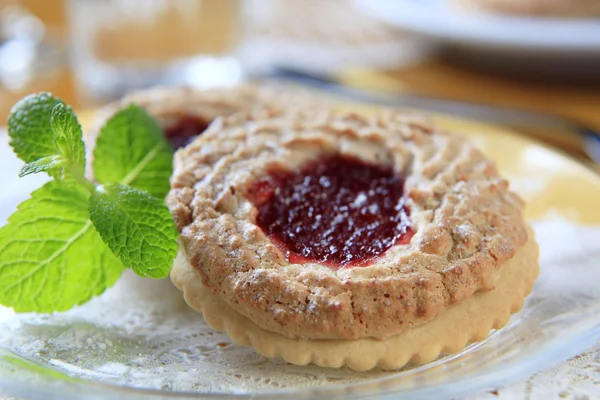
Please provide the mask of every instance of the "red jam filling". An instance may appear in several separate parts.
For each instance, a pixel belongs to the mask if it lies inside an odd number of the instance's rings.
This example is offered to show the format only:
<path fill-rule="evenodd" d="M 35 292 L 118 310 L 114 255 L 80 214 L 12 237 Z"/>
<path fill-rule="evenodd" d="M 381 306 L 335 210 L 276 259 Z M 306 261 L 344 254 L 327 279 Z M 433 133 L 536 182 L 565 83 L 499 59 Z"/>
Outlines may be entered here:
<path fill-rule="evenodd" d="M 165 129 L 165 136 L 170 143 L 174 150 L 186 146 L 194 140 L 198 136 L 202 134 L 207 128 L 210 122 L 198 117 L 188 115 L 182 117 L 174 124 Z"/>
<path fill-rule="evenodd" d="M 249 197 L 258 209 L 257 224 L 286 255 L 287 260 L 294 263 L 317 262 L 331 267 L 364 266 L 395 244 L 408 244 L 413 234 L 409 219 L 409 211 L 404 203 L 403 190 L 404 180 L 389 167 L 369 164 L 355 158 L 337 155 L 316 161 L 297 171 L 274 171 L 267 177 L 255 183 L 249 191 Z"/>

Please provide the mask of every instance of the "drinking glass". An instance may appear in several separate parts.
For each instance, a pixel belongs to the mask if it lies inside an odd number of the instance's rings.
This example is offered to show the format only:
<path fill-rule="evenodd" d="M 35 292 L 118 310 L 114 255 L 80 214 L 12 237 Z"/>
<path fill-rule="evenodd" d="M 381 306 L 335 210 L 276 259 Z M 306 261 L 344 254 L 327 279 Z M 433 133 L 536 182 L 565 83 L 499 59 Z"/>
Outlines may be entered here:
<path fill-rule="evenodd" d="M 120 97 L 126 92 L 156 85 L 186 85 L 205 87 L 233 84 L 241 80 L 241 68 L 235 56 L 241 34 L 241 0 L 66 0 L 68 18 L 70 25 L 70 44 L 72 69 L 74 73 L 79 105 L 94 105 Z"/>

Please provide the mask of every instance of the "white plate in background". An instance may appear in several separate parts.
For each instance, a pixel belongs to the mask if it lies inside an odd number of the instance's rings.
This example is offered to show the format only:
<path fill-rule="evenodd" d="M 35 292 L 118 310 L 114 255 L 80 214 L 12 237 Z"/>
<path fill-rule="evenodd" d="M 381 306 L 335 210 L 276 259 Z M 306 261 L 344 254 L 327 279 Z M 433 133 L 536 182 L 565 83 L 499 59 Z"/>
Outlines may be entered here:
<path fill-rule="evenodd" d="M 540 18 L 486 13 L 462 9 L 450 0 L 354 0 L 366 11 L 382 20 L 416 34 L 447 44 L 466 49 L 489 52 L 505 52 L 525 54 L 529 56 L 542 55 L 591 57 L 600 57 L 600 19 L 578 19 Z"/>

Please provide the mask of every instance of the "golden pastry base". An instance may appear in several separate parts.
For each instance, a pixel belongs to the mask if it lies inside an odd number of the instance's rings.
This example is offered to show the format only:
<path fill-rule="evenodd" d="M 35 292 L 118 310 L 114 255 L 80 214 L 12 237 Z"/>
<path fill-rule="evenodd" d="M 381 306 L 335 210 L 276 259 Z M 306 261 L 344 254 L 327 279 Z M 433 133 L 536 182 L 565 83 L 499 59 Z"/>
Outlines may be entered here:
<path fill-rule="evenodd" d="M 509 319 L 510 314 L 518 311 L 532 288 L 539 271 L 538 248 L 532 229 L 528 227 L 529 241 L 517 251 L 516 255 L 502 266 L 497 278 L 495 290 L 485 292 L 479 292 L 459 304 L 449 308 L 427 323 L 385 340 L 368 338 L 353 340 L 329 340 L 291 339 L 263 329 L 244 316 L 238 313 L 217 296 L 203 286 L 199 277 L 189 262 L 181 246 L 171 274 L 172 281 L 184 294 L 186 302 L 195 310 L 202 313 L 208 325 L 217 330 L 226 332 L 235 343 L 252 347 L 261 355 L 272 358 L 279 357 L 292 364 L 305 365 L 311 363 L 324 367 L 339 367 L 346 366 L 357 371 L 363 371 L 378 367 L 384 369 L 398 369 L 410 362 L 422 364 L 434 361 L 441 353 L 455 353 L 461 351 L 468 343 L 485 339 L 491 330 L 503 327 Z"/>

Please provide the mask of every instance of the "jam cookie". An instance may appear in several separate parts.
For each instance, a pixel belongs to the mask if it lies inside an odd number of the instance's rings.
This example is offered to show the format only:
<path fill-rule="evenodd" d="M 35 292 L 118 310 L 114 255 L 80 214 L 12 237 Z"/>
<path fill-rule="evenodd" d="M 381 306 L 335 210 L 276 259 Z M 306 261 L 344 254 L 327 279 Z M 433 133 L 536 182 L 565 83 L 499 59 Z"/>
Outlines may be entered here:
<path fill-rule="evenodd" d="M 425 120 L 388 110 L 369 116 L 311 110 L 288 112 L 264 110 L 218 119 L 201 138 L 177 152 L 171 191 L 167 200 L 180 233 L 183 250 L 171 276 L 192 307 L 202 310 L 202 298 L 211 298 L 260 330 L 288 340 L 301 339 L 303 344 L 331 340 L 351 343 L 358 340 L 376 343 L 394 339 L 430 325 L 468 299 L 494 289 L 503 266 L 529 241 L 522 215 L 523 202 L 508 189 L 508 183 L 499 176 L 494 165 L 461 136 L 441 131 Z M 534 279 L 524 279 L 526 288 L 502 305 L 506 316 L 520 306 Z M 480 328 L 487 332 L 498 323 L 496 315 L 493 323 Z M 465 344 L 476 332 L 462 332 Z M 181 259 L 187 260 L 189 268 L 181 268 Z M 217 329 L 228 325 L 212 321 Z M 332 364 L 310 359 L 322 366 Z M 537 262 L 530 269 L 537 271 Z"/>
<path fill-rule="evenodd" d="M 597 0 L 456 0 L 456 2 L 465 7 L 487 11 L 511 14 L 529 15 L 534 16 L 577 17 L 596 16 L 600 15 L 600 2 Z"/>

